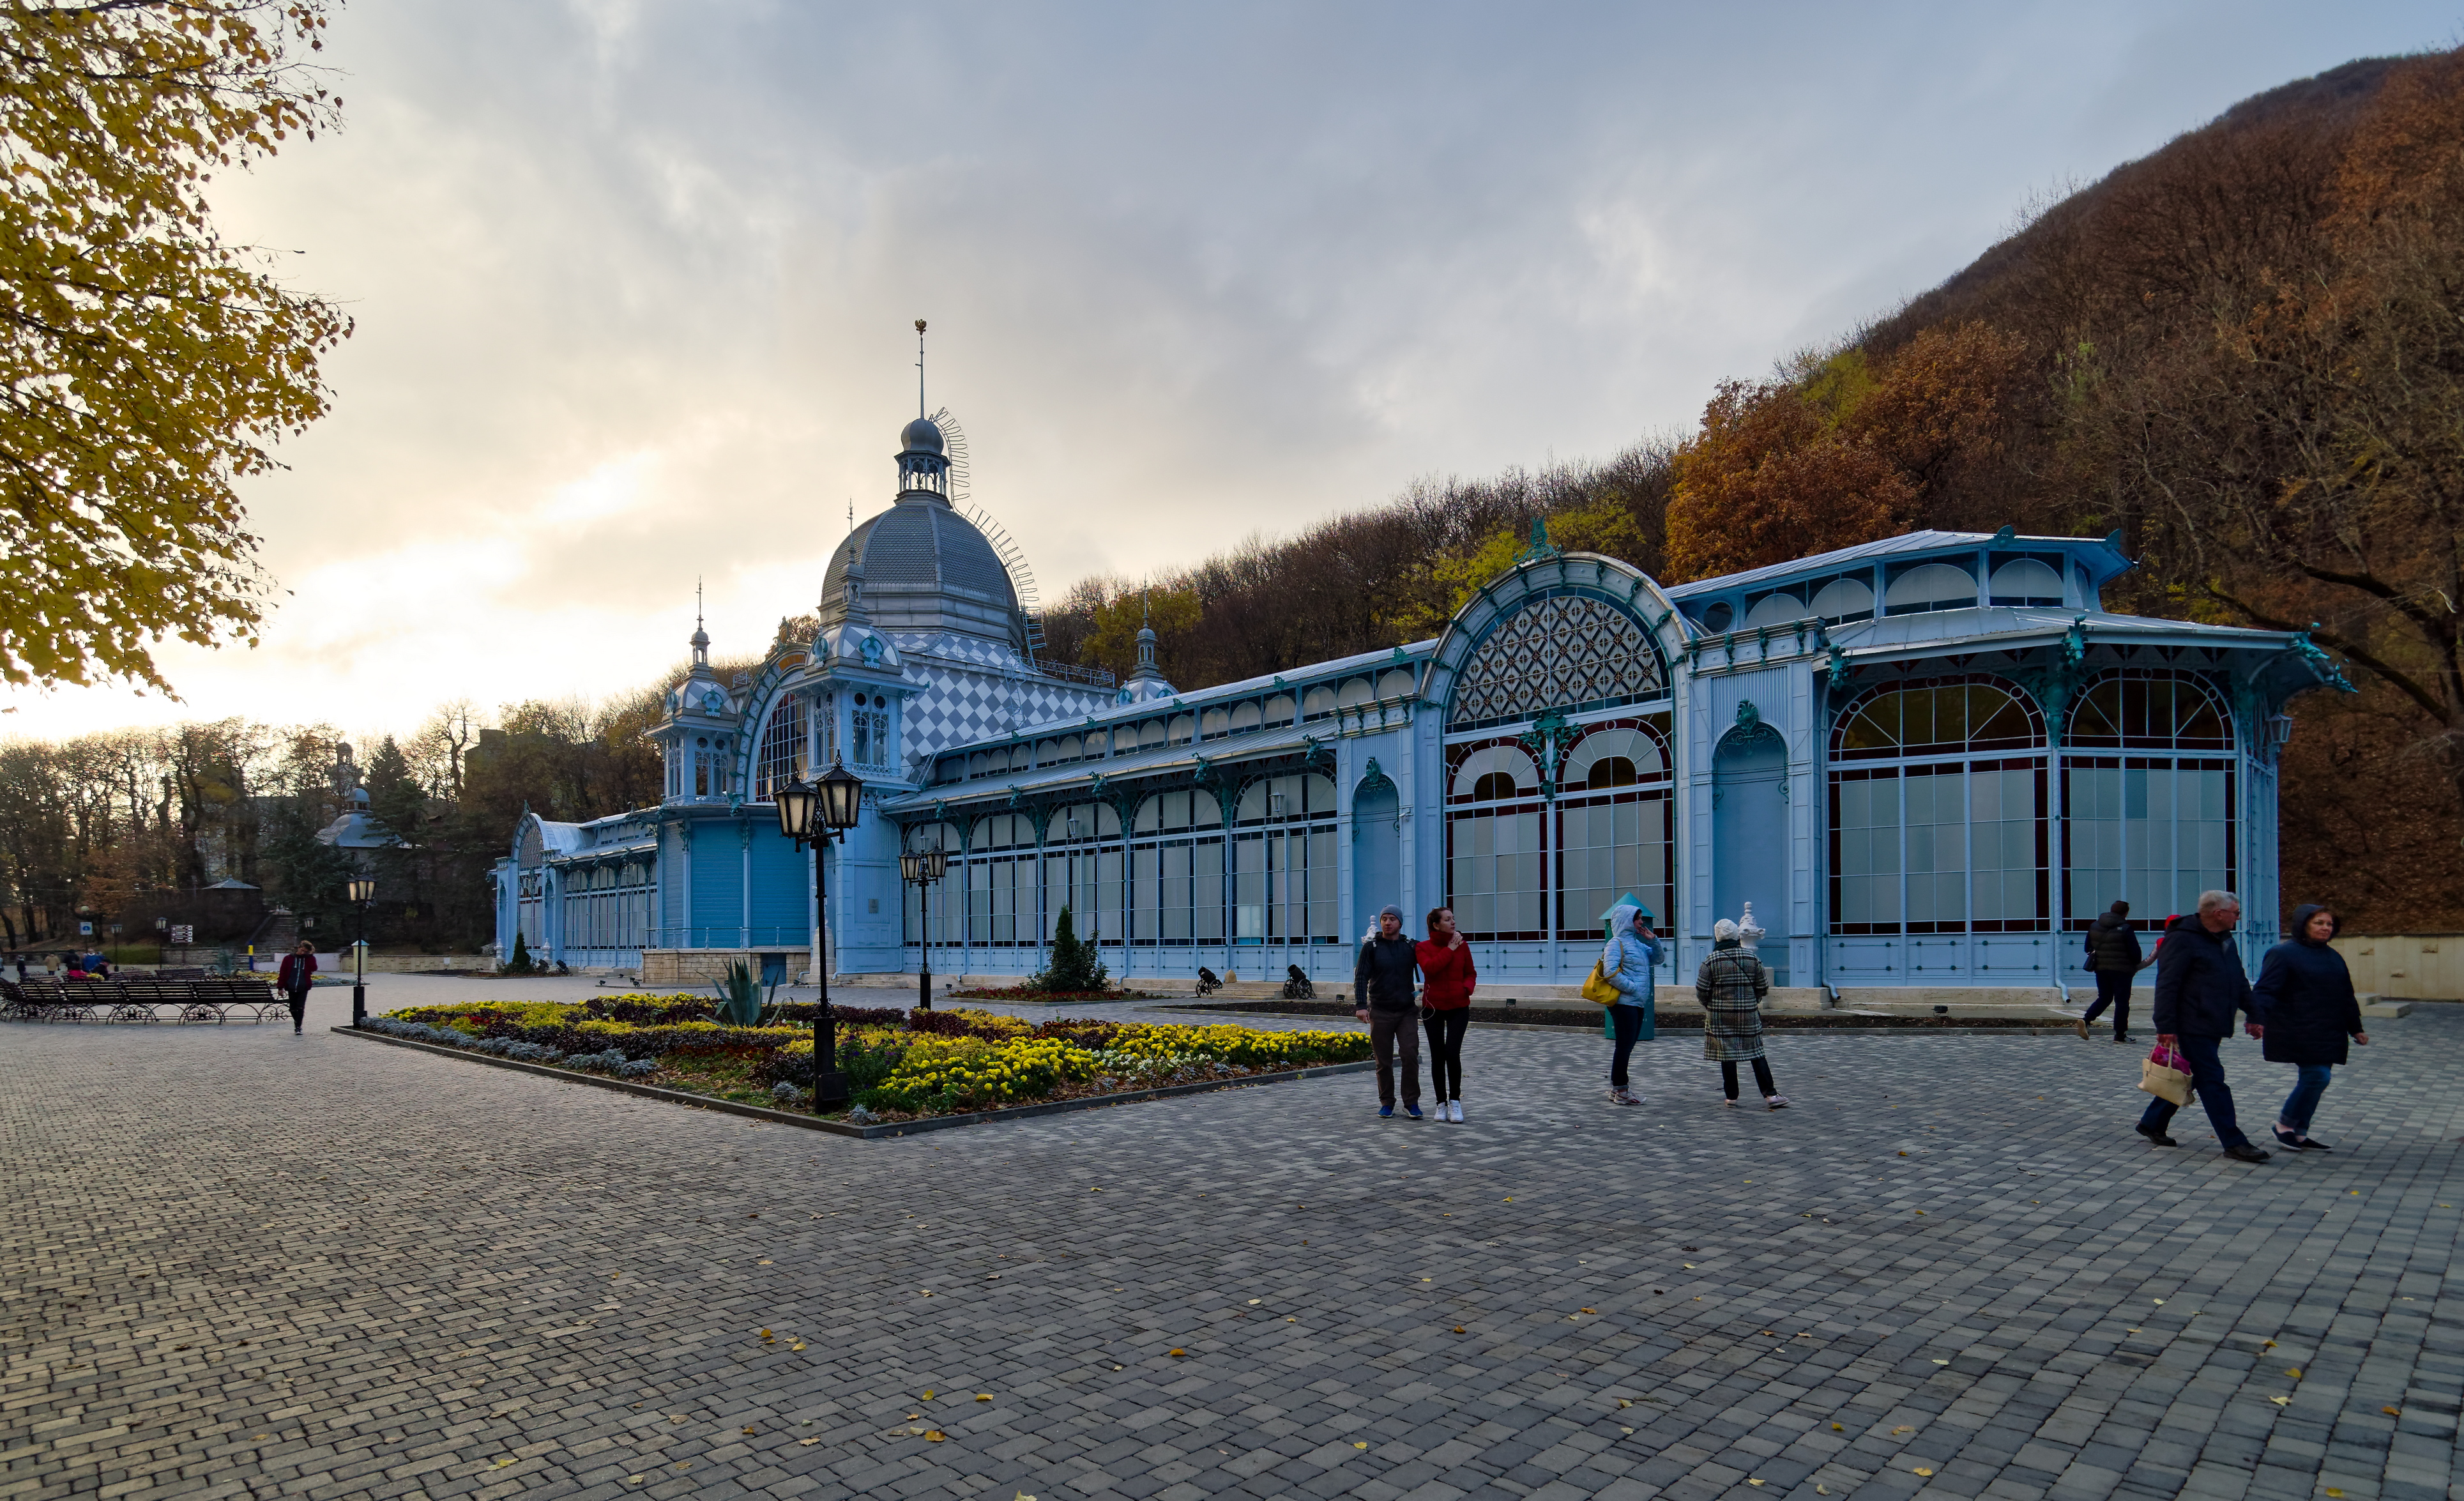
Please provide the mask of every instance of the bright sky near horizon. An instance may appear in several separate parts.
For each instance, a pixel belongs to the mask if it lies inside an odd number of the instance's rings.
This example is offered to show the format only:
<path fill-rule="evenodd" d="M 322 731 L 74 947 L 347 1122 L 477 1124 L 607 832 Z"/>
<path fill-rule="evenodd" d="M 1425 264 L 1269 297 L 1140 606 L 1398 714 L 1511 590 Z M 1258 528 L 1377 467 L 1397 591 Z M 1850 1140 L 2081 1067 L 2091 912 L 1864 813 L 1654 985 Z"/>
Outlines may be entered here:
<path fill-rule="evenodd" d="M 781 616 L 808 610 L 847 520 L 889 504 L 896 430 L 915 410 L 913 320 L 932 320 L 929 399 L 965 426 L 977 501 L 1023 545 L 1047 600 L 1089 572 L 1135 575 L 1387 498 L 1414 478 L 1607 455 L 1646 433 L 1690 430 L 1714 384 L 1839 335 L 1953 272 L 2007 231 L 2029 198 L 2098 177 L 2254 93 L 2364 56 L 2454 43 L 2457 12 L 2438 6 L 2098 0 L 2003 6 L 1265 4 L 1224 7 L 366 0 L 337 16 L 325 55 L 346 101 L 345 127 L 221 188 L 226 231 L 286 251 L 291 276 L 346 306 L 358 333 L 327 364 L 336 407 L 248 497 L 279 595 L 264 648 L 160 651 L 185 703 L 108 689 L 1 693 L 0 738 L 231 715 L 406 733 L 439 701 L 594 697 L 644 683 L 683 654 L 699 577 L 718 655 L 759 651 Z"/>

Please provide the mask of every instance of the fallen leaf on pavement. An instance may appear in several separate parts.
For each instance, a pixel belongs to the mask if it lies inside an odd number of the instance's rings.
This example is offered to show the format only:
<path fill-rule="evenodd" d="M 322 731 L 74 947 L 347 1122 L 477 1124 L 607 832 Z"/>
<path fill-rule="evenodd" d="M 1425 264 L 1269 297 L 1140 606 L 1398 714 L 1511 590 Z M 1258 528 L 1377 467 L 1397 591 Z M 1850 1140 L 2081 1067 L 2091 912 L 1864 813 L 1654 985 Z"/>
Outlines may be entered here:
<path fill-rule="evenodd" d="M 2277 1396 L 2269 1399 L 2272 1402 L 2280 1406 L 2289 1405 L 2290 1397 Z"/>
<path fill-rule="evenodd" d="M 2299 1367 L 2294 1368 L 2288 1368 L 2285 1374 L 2291 1378 L 2299 1379 L 2302 1373 Z"/>
<path fill-rule="evenodd" d="M 1930 1468 L 1918 1467 L 1913 1468 L 1913 1473 L 1923 1477 L 1929 1477 L 1934 1473 Z"/>
<path fill-rule="evenodd" d="M 1173 1348 L 1168 1351 L 1169 1356 L 1175 1358 L 1183 1358 L 1187 1355 L 1185 1349 L 1179 1348 Z"/>
<path fill-rule="evenodd" d="M 1353 1446 L 1357 1449 L 1365 1449 L 1369 1446 L 1365 1441 L 1355 1441 Z"/>
<path fill-rule="evenodd" d="M 938 1443 L 943 1442 L 947 1436 L 940 1430 L 936 1429 L 926 1430 L 924 1436 L 928 1442 Z"/>
<path fill-rule="evenodd" d="M 992 1395 L 987 1393 L 979 1393 L 976 1395 L 974 1400 L 980 1402 L 987 1402 L 993 1400 Z"/>
<path fill-rule="evenodd" d="M 2402 1416 L 2399 1408 L 2392 1406 L 2383 1406 L 2381 1410 L 2384 1413 L 2390 1416 Z"/>
<path fill-rule="evenodd" d="M 799 1441 L 800 1446 L 812 1446 L 822 1442 L 820 1438 L 816 1437 Z"/>

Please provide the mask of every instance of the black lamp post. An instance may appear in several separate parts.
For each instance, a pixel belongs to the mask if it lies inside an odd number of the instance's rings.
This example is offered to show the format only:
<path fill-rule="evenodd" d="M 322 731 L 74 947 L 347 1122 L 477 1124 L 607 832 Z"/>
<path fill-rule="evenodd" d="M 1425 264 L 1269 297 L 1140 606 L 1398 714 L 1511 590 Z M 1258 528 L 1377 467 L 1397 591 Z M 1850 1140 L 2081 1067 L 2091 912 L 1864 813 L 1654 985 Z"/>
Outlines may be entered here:
<path fill-rule="evenodd" d="M 348 884 L 349 898 L 358 913 L 358 936 L 354 947 L 354 985 L 352 1025 L 355 1028 L 363 1026 L 365 1019 L 364 993 L 365 923 L 367 910 L 373 899 L 375 884 L 372 878 L 362 876 L 351 879 Z"/>
<path fill-rule="evenodd" d="M 811 785 L 792 778 L 773 792 L 782 832 L 801 849 L 809 844 L 814 851 L 817 899 L 817 939 L 822 938 L 826 916 L 825 848 L 857 824 L 863 783 L 836 762 Z M 816 943 L 816 974 L 819 989 L 814 1039 L 814 1112 L 844 1106 L 848 1098 L 847 1080 L 835 1060 L 835 1024 L 827 990 L 827 954 L 825 941 Z"/>
<path fill-rule="evenodd" d="M 930 961 L 929 888 L 945 877 L 947 865 L 947 851 L 936 845 L 931 850 L 902 853 L 900 862 L 903 880 L 917 885 L 919 893 L 919 913 L 922 928 L 919 946 L 919 1008 L 932 1010 L 932 975 Z"/>

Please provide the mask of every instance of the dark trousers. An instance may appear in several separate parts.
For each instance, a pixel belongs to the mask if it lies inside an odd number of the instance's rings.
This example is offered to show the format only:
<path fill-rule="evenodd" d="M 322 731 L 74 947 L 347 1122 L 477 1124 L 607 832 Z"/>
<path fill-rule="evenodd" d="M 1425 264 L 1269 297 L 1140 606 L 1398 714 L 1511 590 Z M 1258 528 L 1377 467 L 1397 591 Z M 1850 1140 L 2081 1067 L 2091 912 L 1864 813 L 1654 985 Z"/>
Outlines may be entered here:
<path fill-rule="evenodd" d="M 2180 1051 L 2190 1067 L 2194 1089 L 2222 1147 L 2249 1143 L 2236 1122 L 2234 1104 L 2222 1069 L 2218 1050 L 2222 1039 L 2183 1035 L 2178 1038 Z M 2160 1096 L 2152 1098 L 2140 1122 L 2142 1128 L 2163 1133 L 2180 1108 Z"/>
<path fill-rule="evenodd" d="M 1431 1081 L 1438 1103 L 1460 1099 L 1462 1092 L 1462 1044 L 1468 1023 L 1469 1007 L 1428 1011 L 1422 1021 L 1429 1044 Z"/>
<path fill-rule="evenodd" d="M 1778 1093 L 1766 1058 L 1757 1056 L 1749 1061 L 1758 1089 L 1767 1099 Z M 1735 1062 L 1723 1062 L 1721 1066 L 1725 1096 L 1731 1100 L 1738 1098 L 1740 1082 Z"/>
<path fill-rule="evenodd" d="M 286 992 L 289 1006 L 296 1032 L 302 1027 L 304 1021 L 304 1014 L 309 993 L 306 989 Z"/>
<path fill-rule="evenodd" d="M 1641 1005 L 1620 1003 L 1608 1007 L 1613 1031 L 1614 1048 L 1610 1080 L 1613 1087 L 1621 1089 L 1628 1087 L 1630 1056 L 1639 1038 L 1645 1009 Z"/>
<path fill-rule="evenodd" d="M 2112 1009 L 2114 1035 L 2119 1038 L 2126 1035 L 2133 976 L 2131 971 L 2109 972 L 2099 970 L 2096 974 L 2098 998 L 2085 1013 L 2083 1020 L 2091 1025 L 2109 1005 Z"/>
<path fill-rule="evenodd" d="M 1371 1008 L 1369 1025 L 1377 1067 L 1377 1082 L 1381 1105 L 1391 1106 L 1397 1103 L 1394 1064 L 1399 1050 L 1403 1076 L 1401 1099 L 1406 1103 L 1417 1104 L 1420 1095 L 1419 1070 L 1419 1034 L 1414 1010 L 1387 1011 Z"/>

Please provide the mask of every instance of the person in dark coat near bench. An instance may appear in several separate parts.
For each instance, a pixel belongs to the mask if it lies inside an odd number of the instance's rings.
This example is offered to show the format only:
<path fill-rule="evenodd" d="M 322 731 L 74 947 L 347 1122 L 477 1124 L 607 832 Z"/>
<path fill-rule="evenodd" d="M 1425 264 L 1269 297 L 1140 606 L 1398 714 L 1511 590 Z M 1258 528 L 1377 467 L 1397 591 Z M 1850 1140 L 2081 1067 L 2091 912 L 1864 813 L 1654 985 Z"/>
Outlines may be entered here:
<path fill-rule="evenodd" d="M 2226 891 L 2203 892 L 2195 913 L 2174 918 L 2160 943 L 2152 1017 L 2160 1045 L 2179 1051 L 2189 1064 L 2193 1087 L 2227 1156 L 2253 1163 L 2268 1160 L 2270 1154 L 2254 1146 L 2239 1127 L 2219 1055 L 2220 1044 L 2231 1035 L 2236 1011 L 2249 1014 L 2246 1029 L 2253 1038 L 2263 1038 L 2263 1027 L 2233 934 L 2242 913 L 2238 897 Z M 2180 1108 L 2160 1096 L 2152 1098 L 2135 1130 L 2157 1146 L 2177 1145 L 2166 1130 Z"/>
<path fill-rule="evenodd" d="M 303 939 L 296 946 L 295 951 L 281 960 L 277 973 L 277 986 L 286 994 L 295 1026 L 295 1035 L 299 1035 L 303 1028 L 305 1006 L 318 967 L 312 944 Z"/>
<path fill-rule="evenodd" d="M 2294 912 L 2290 938 L 2269 950 L 2254 992 L 2264 1031 L 2263 1048 L 2266 1060 L 2297 1065 L 2297 1084 L 2281 1108 L 2272 1134 L 2287 1149 L 2328 1150 L 2328 1144 L 2310 1137 L 2307 1130 L 2335 1066 L 2347 1063 L 2346 1038 L 2365 1047 L 2368 1043 L 2347 965 L 2331 944 L 2340 921 L 2324 905 L 2303 905 Z"/>

